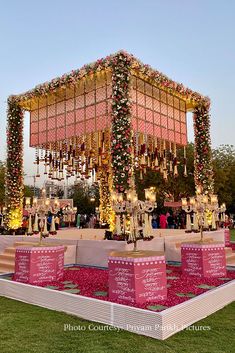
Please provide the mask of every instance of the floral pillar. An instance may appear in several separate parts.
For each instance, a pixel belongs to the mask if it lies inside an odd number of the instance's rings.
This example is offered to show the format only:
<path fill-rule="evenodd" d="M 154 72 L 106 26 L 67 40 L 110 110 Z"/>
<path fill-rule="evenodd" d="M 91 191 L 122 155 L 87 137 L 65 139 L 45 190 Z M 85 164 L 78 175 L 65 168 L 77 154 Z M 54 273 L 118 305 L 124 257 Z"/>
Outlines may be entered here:
<path fill-rule="evenodd" d="M 112 208 L 111 201 L 112 178 L 112 175 L 104 168 L 102 168 L 99 173 L 99 183 L 100 205 L 100 219 L 102 223 L 108 223 L 109 225 L 110 230 L 112 231 L 114 230 L 115 222 L 115 214 Z"/>
<path fill-rule="evenodd" d="M 214 189 L 214 185 L 212 163 L 211 141 L 210 136 L 210 123 L 209 104 L 198 104 L 194 110 L 194 116 L 193 114 L 194 124 L 195 146 L 195 154 L 194 158 L 195 170 L 194 174 L 195 184 L 196 188 L 200 187 L 202 193 L 213 193 Z"/>
<path fill-rule="evenodd" d="M 8 101 L 7 124 L 7 154 L 6 169 L 5 186 L 5 190 L 7 213 L 7 225 L 9 229 L 17 229 L 21 226 L 22 222 L 23 200 L 23 112 L 19 104 L 17 99 L 13 97 L 9 97 Z"/>
<path fill-rule="evenodd" d="M 113 181 L 113 187 L 116 192 L 123 192 L 130 188 L 132 171 L 133 171 L 132 160 L 132 140 L 131 117 L 131 104 L 129 95 L 130 87 L 130 79 L 131 57 L 127 54 L 123 52 L 119 52 L 112 60 L 112 87 L 113 91 L 112 100 L 112 127 L 111 150 Z"/>

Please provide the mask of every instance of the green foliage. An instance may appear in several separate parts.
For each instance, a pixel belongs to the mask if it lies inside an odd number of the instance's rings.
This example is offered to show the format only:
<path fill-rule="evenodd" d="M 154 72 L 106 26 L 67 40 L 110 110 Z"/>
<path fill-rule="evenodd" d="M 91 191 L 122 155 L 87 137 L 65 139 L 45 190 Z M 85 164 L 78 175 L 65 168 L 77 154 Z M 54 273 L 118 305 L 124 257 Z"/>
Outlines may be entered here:
<path fill-rule="evenodd" d="M 2 297 L 0 297 L 0 305 L 1 309 L 0 316 L 1 346 L 1 353 L 69 353 L 120 353 L 156 353 L 213 353 L 230 353 L 234 351 L 234 336 L 235 322 L 234 318 L 235 306 L 235 302 L 212 315 L 196 323 L 189 328 L 176 334 L 165 341 L 161 341 L 133 333 L 122 330 L 103 330 L 107 325 L 86 321 L 80 318 L 70 315 L 27 304 Z M 65 331 L 63 326 L 67 324 L 72 326 L 81 326 L 84 330 Z M 101 330 L 95 330 L 92 328 L 100 326 Z M 137 321 L 135 325 L 141 325 Z M 198 329 L 202 325 L 204 329 Z"/>
<path fill-rule="evenodd" d="M 3 206 L 5 202 L 5 170 L 6 170 L 4 162 L 0 161 L 0 207 L 1 205 Z M 33 196 L 33 192 L 31 187 L 27 185 L 25 185 L 24 188 L 24 197 L 31 197 Z"/>
<path fill-rule="evenodd" d="M 158 173 L 151 171 L 148 172 L 143 181 L 139 180 L 137 173 L 137 190 L 140 198 L 144 199 L 144 188 L 155 186 L 157 193 L 157 201 L 160 208 L 163 204 L 164 200 L 171 199 L 178 202 L 183 196 L 191 196 L 195 194 L 194 171 L 194 143 L 189 143 L 186 149 L 187 157 L 187 165 L 188 177 L 183 177 L 183 149 L 179 150 L 178 157 L 180 163 L 178 167 L 179 176 L 177 178 L 169 177 L 168 181 L 164 181 L 162 176 Z M 235 213 L 235 150 L 234 146 L 228 145 L 222 145 L 212 151 L 213 168 L 215 181 L 215 193 L 218 194 L 219 204 L 225 202 L 227 207 L 228 212 Z"/>
<path fill-rule="evenodd" d="M 99 204 L 99 193 L 98 186 L 96 185 L 90 185 L 90 186 L 86 183 L 84 183 L 80 182 L 71 188 L 69 193 L 69 197 L 73 198 L 74 204 L 78 209 L 78 212 L 82 214 L 90 214 L 95 212 L 95 206 L 96 208 Z M 93 199 L 94 197 L 94 201 L 90 201 Z"/>
<path fill-rule="evenodd" d="M 183 171 L 183 149 L 178 151 L 178 158 L 179 162 L 178 169 L 179 176 L 175 179 L 173 176 L 169 176 L 167 181 L 165 181 L 160 173 L 153 171 L 148 171 L 146 177 L 145 175 L 144 180 L 140 180 L 138 174 L 136 175 L 137 191 L 139 195 L 140 199 L 144 199 L 144 189 L 152 186 L 156 188 L 157 198 L 157 202 L 160 207 L 163 206 L 164 200 L 170 200 L 179 201 L 184 196 L 189 196 L 195 194 L 194 173 L 194 146 L 191 142 L 186 148 L 187 160 L 187 168 L 188 176 L 184 178 Z"/>
<path fill-rule="evenodd" d="M 229 212 L 235 213 L 235 150 L 234 146 L 230 145 L 222 145 L 218 148 L 213 150 L 213 164 L 215 183 L 215 191 L 218 195 L 220 203 L 225 202 Z"/>
<path fill-rule="evenodd" d="M 24 188 L 24 197 L 33 197 L 33 192 L 32 187 L 31 187 L 27 185 L 25 185 Z"/>

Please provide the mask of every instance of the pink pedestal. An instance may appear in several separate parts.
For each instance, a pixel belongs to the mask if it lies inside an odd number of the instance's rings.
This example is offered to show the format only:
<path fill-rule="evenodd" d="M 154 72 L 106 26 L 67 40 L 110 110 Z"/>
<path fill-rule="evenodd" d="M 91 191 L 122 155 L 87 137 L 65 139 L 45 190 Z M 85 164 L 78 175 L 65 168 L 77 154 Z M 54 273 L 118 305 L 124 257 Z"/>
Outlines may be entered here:
<path fill-rule="evenodd" d="M 26 283 L 35 284 L 49 282 L 63 279 L 64 263 L 64 246 L 56 246 L 54 247 L 20 247 L 16 249 L 15 268 L 15 273 L 14 277 L 15 281 Z"/>
<path fill-rule="evenodd" d="M 182 270 L 183 274 L 192 276 L 205 277 L 226 277 L 227 274 L 226 269 L 226 261 L 224 243 L 188 243 L 181 245 Z"/>
<path fill-rule="evenodd" d="M 152 251 L 143 251 L 136 257 L 131 257 L 132 252 L 121 252 L 111 253 L 108 264 L 109 272 L 109 298 L 114 301 L 118 300 L 122 300 L 134 303 L 142 303 L 163 300 L 167 298 L 167 293 L 166 266 L 164 254 Z"/>
<path fill-rule="evenodd" d="M 231 246 L 230 237 L 230 229 L 224 229 L 224 237 L 225 245 L 226 247 L 230 247 Z"/>

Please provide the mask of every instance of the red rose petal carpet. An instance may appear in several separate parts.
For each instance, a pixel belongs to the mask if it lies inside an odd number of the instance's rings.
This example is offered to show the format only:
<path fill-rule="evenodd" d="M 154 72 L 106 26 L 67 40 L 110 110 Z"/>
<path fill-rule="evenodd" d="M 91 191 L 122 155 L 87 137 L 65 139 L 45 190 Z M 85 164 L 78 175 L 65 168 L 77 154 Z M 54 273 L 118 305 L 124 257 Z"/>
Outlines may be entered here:
<path fill-rule="evenodd" d="M 135 304 L 131 304 L 128 302 L 122 301 L 118 301 L 119 304 L 123 304 L 156 311 L 160 311 L 181 303 L 221 285 L 235 279 L 235 271 L 227 271 L 227 275 L 226 278 L 213 278 L 209 279 L 207 278 L 187 277 L 182 275 L 181 271 L 181 267 L 172 265 L 167 265 L 167 278 L 168 296 L 167 300 L 154 302 L 149 302 L 143 305 Z M 65 268 L 63 281 L 58 282 L 58 281 L 40 285 L 40 286 L 54 290 L 65 291 L 77 295 L 100 299 L 106 301 L 110 301 L 108 297 L 108 270 L 88 267 L 74 266 Z"/>

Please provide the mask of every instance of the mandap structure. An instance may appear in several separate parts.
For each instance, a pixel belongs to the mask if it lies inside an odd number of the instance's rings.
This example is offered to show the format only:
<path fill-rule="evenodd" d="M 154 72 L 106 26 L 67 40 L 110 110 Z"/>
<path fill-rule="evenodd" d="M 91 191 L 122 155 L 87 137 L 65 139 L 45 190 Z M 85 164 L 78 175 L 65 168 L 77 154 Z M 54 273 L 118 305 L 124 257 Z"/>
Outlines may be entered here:
<path fill-rule="evenodd" d="M 187 145 L 186 112 L 193 112 L 195 139 L 195 185 L 200 187 L 203 193 L 213 192 L 213 177 L 211 161 L 209 99 L 173 81 L 163 74 L 142 63 L 133 56 L 123 51 L 121 51 L 81 68 L 42 84 L 20 95 L 13 95 L 8 98 L 6 200 L 8 211 L 8 227 L 13 229 L 21 226 L 23 203 L 23 124 L 25 111 L 30 112 L 30 146 L 36 147 L 36 164 L 44 163 L 44 172 L 50 179 L 59 180 L 73 176 L 92 179 L 99 182 L 100 192 L 100 215 L 102 221 L 110 223 L 113 216 L 111 201 L 111 190 L 121 193 L 132 187 L 135 170 L 139 170 L 141 178 L 148 168 L 161 172 L 166 180 L 169 175 L 177 176 L 177 147 Z"/>

